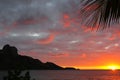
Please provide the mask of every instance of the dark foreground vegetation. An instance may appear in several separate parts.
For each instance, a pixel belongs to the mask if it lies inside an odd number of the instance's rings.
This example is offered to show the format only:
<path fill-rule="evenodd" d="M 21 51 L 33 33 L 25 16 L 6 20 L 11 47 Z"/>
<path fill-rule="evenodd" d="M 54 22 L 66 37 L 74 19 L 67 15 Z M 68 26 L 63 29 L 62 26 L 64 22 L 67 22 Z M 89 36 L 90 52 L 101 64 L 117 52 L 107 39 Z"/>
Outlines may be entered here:
<path fill-rule="evenodd" d="M 9 70 L 8 73 L 8 75 L 4 77 L 3 76 L 3 80 L 34 80 L 36 79 L 31 79 L 31 77 L 29 71 L 24 72 L 24 73 L 23 75 L 23 71 L 19 70 Z"/>

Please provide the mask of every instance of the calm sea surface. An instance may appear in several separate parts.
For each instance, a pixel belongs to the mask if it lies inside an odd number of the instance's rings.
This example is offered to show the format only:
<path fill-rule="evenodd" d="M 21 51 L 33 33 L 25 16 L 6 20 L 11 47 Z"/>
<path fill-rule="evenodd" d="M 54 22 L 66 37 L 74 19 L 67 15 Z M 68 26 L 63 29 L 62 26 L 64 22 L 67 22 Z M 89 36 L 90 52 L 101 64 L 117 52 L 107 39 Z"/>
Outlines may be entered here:
<path fill-rule="evenodd" d="M 36 79 L 37 80 L 120 80 L 120 71 L 75 71 L 73 70 L 74 71 L 69 70 L 71 71 L 67 70 L 69 71 L 63 70 L 64 71 L 60 70 L 62 71 L 58 70 L 44 70 L 38 71 L 40 70 L 36 71 L 30 71 L 31 77 Z M 0 80 L 3 80 L 2 77 L 8 74 L 4 71 L 0 71 Z"/>

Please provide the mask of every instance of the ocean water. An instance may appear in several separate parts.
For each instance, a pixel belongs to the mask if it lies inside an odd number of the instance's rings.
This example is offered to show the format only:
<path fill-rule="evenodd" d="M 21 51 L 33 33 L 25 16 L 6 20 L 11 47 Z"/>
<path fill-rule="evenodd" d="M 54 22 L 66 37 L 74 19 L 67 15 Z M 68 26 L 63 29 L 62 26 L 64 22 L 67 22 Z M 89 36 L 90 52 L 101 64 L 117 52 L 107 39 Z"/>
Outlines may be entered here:
<path fill-rule="evenodd" d="M 30 71 L 30 74 L 33 80 L 34 77 L 36 80 L 120 80 L 120 71 L 82 71 L 68 70 L 39 70 L 41 71 L 38 70 L 36 71 Z M 3 80 L 2 77 L 8 74 L 7 73 L 6 71 L 0 71 L 0 80 Z"/>

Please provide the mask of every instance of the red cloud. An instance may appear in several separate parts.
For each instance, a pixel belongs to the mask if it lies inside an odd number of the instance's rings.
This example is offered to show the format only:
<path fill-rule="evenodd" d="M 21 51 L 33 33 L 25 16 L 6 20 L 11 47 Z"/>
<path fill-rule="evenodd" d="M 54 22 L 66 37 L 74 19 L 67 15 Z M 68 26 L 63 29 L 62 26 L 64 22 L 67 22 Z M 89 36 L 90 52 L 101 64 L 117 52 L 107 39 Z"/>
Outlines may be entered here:
<path fill-rule="evenodd" d="M 48 20 L 48 18 L 44 16 L 38 19 L 31 18 L 23 19 L 18 20 L 13 23 L 13 26 L 22 25 L 29 25 L 33 24 L 42 23 L 47 20 Z"/>
<path fill-rule="evenodd" d="M 70 27 L 71 23 L 70 16 L 68 14 L 64 14 L 63 17 L 63 24 L 65 28 L 66 28 Z"/>
<path fill-rule="evenodd" d="M 51 44 L 49 43 L 53 42 L 54 38 L 55 38 L 55 34 L 50 34 L 47 38 L 41 39 L 37 41 L 37 43 L 42 44 Z"/>
<path fill-rule="evenodd" d="M 116 38 L 116 34 L 114 34 L 108 39 L 111 40 L 115 40 Z"/>
<path fill-rule="evenodd" d="M 64 52 L 62 53 L 53 53 L 55 54 L 51 53 L 50 55 L 53 57 L 68 57 L 70 55 L 68 53 Z"/>

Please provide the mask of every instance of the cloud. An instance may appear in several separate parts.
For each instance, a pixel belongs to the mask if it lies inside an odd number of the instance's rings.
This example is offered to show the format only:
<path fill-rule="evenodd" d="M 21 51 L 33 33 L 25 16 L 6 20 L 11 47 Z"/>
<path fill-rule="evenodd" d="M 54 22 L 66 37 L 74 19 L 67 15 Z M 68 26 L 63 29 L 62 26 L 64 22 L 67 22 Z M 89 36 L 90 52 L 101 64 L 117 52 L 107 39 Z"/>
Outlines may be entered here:
<path fill-rule="evenodd" d="M 71 25 L 70 17 L 69 14 L 64 14 L 63 17 L 63 26 L 66 28 L 70 27 Z"/>
<path fill-rule="evenodd" d="M 28 17 L 21 19 L 20 19 L 13 23 L 14 26 L 25 25 L 33 25 L 43 23 L 47 21 L 48 20 L 47 17 L 43 16 L 37 19 L 33 18 L 35 17 L 30 17 L 26 18 Z"/>
<path fill-rule="evenodd" d="M 55 34 L 51 34 L 46 37 L 37 41 L 38 44 L 49 44 L 53 42 L 55 38 Z"/>
<path fill-rule="evenodd" d="M 61 52 L 63 53 L 50 53 L 50 56 L 58 58 L 56 57 L 69 57 L 69 54 L 65 52 Z"/>
<path fill-rule="evenodd" d="M 112 36 L 108 39 L 111 40 L 115 40 L 116 38 L 116 34 L 115 34 L 111 35 Z"/>

